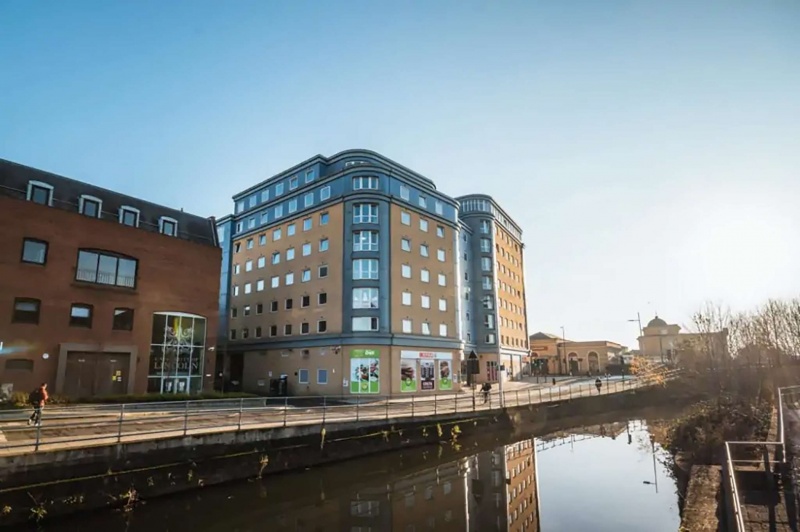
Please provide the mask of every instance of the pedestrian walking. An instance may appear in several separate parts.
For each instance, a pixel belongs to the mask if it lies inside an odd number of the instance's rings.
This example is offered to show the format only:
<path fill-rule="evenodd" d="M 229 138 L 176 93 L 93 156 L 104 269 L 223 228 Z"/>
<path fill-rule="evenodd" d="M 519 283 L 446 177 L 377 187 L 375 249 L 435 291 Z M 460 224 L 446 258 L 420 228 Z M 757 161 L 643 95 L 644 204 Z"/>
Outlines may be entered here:
<path fill-rule="evenodd" d="M 602 382 L 600 378 L 597 378 L 595 381 L 595 385 L 599 393 L 601 392 Z"/>
<path fill-rule="evenodd" d="M 28 402 L 33 406 L 34 410 L 28 421 L 28 425 L 41 426 L 41 422 L 42 410 L 49 397 L 47 390 L 47 383 L 43 383 L 29 394 Z"/>

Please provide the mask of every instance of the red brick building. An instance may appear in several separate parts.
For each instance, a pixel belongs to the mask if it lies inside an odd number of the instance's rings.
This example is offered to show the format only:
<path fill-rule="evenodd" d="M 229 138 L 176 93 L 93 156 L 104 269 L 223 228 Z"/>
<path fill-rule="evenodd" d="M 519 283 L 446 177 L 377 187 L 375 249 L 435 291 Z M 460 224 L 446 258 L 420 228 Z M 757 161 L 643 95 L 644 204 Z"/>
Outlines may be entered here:
<path fill-rule="evenodd" d="M 0 379 L 0 392 L 29 391 L 42 382 L 48 382 L 51 392 L 81 397 L 97 395 L 154 392 L 196 392 L 213 386 L 221 255 L 213 219 L 195 216 L 36 169 L 0 160 Z"/>

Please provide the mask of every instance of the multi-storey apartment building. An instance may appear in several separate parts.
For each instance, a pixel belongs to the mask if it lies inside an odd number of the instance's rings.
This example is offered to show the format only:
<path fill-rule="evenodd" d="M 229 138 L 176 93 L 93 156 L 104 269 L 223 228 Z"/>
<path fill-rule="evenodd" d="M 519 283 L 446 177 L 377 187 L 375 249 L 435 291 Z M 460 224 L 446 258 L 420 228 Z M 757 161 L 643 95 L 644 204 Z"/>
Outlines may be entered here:
<path fill-rule="evenodd" d="M 331 157 L 315 156 L 234 196 L 235 213 L 218 221 L 219 239 L 224 250 L 220 292 L 220 352 L 240 359 L 241 375 L 230 379 L 242 381 L 244 390 L 265 391 L 271 379 L 287 376 L 291 394 L 391 394 L 458 390 L 470 316 L 466 307 L 472 240 L 461 243 L 464 236 L 481 230 L 459 218 L 460 202 L 438 191 L 433 181 L 375 152 L 351 149 Z M 495 328 L 496 339 L 470 343 L 487 357 L 493 352 L 498 363 L 516 337 Z M 506 249 L 513 249 L 515 243 L 489 235 Z M 498 210 L 486 214 L 492 222 L 504 214 Z M 520 269 L 522 247 L 516 249 Z"/>
<path fill-rule="evenodd" d="M 46 381 L 51 392 L 76 396 L 153 392 L 194 392 L 210 387 L 213 362 L 209 356 L 216 343 L 218 305 L 217 286 L 220 273 L 220 256 L 214 221 L 8 161 L 0 160 L 0 261 L 0 386 L 6 394 L 14 390 L 26 392 Z"/>

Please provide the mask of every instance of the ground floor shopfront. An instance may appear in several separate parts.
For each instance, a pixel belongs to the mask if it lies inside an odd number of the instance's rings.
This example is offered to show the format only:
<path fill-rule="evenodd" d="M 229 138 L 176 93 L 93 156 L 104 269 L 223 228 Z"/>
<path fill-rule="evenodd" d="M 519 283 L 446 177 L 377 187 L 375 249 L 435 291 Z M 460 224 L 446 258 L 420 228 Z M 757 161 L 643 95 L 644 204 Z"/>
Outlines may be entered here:
<path fill-rule="evenodd" d="M 293 396 L 316 395 L 368 396 L 445 393 L 460 391 L 461 350 L 431 349 L 422 347 L 358 345 L 337 347 L 314 347 L 306 349 L 280 349 L 245 352 L 243 356 L 242 391 L 263 394 L 269 393 L 271 381 L 285 377 L 288 383 L 288 394 Z"/>

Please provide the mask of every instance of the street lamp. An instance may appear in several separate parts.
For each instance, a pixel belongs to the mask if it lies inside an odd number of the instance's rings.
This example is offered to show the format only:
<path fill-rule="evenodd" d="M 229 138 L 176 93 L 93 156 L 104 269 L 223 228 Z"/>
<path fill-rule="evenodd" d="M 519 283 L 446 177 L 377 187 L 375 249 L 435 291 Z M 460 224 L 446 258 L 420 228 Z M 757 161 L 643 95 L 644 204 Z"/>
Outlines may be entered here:
<path fill-rule="evenodd" d="M 563 358 L 564 368 L 561 367 L 561 357 L 559 357 L 559 364 L 560 372 L 563 376 L 566 370 L 567 360 L 566 350 L 565 327 L 561 325 L 562 337 L 562 342 Z"/>

